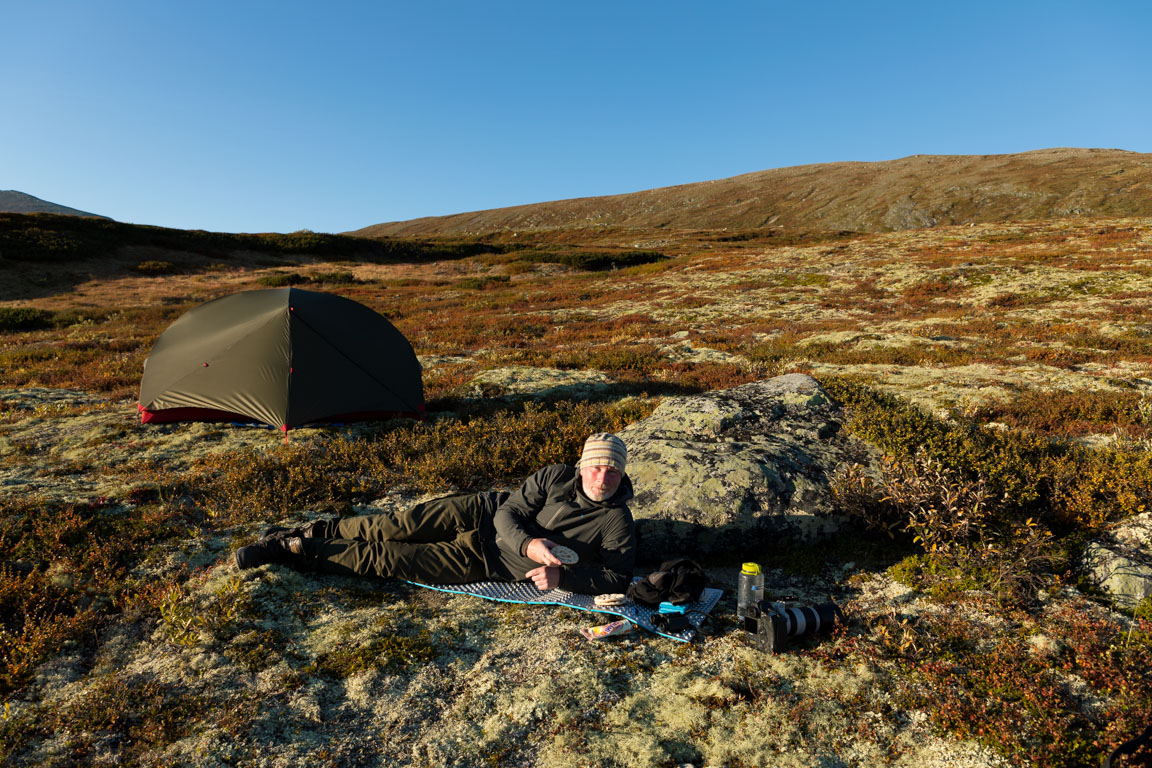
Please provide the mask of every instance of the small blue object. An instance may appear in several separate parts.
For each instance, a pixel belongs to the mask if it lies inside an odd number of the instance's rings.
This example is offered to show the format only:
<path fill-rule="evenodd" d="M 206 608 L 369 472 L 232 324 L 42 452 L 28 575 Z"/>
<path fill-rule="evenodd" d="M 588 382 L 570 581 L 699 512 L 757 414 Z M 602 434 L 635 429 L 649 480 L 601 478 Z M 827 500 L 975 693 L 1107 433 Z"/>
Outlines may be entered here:
<path fill-rule="evenodd" d="M 684 605 L 675 605 L 666 601 L 659 603 L 658 612 L 662 614 L 684 614 L 686 609 Z"/>
<path fill-rule="evenodd" d="M 537 605 L 559 605 L 600 614 L 612 614 L 630 621 L 657 635 L 682 642 L 690 642 L 697 633 L 697 629 L 715 607 L 723 593 L 720 589 L 704 588 L 699 601 L 685 605 L 685 615 L 692 627 L 678 632 L 669 632 L 653 625 L 651 621 L 653 614 L 651 607 L 629 601 L 624 605 L 612 607 L 596 606 L 592 595 L 568 592 L 558 588 L 547 592 L 541 592 L 530 582 L 481 582 L 457 585 L 431 585 L 409 582 L 417 586 L 444 592 L 472 596 L 502 602 Z M 641 581 L 640 577 L 635 577 L 634 581 Z"/>

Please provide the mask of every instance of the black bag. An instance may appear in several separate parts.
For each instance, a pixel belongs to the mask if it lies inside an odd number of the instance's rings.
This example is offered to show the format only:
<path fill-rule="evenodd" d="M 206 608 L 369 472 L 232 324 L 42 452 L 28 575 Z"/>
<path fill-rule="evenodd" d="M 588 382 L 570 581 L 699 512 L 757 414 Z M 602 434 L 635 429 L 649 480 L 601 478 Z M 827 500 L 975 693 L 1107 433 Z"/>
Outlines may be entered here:
<path fill-rule="evenodd" d="M 689 559 L 678 559 L 662 563 L 658 571 L 651 573 L 643 579 L 633 583 L 628 587 L 627 596 L 636 602 L 653 606 L 665 601 L 674 604 L 683 604 L 697 601 L 706 585 L 706 576 L 700 565 Z"/>

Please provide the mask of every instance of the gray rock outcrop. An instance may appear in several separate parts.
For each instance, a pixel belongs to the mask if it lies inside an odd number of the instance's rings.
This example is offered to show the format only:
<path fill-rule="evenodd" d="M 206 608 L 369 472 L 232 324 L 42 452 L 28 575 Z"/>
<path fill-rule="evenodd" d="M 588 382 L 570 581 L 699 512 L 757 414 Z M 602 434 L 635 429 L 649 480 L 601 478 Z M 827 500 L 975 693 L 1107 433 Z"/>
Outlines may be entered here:
<path fill-rule="evenodd" d="M 842 412 L 813 377 L 802 374 L 792 374 L 696 396 L 665 399 L 649 417 L 619 432 L 629 450 L 628 471 L 637 493 L 631 505 L 641 536 L 641 560 L 651 562 L 675 555 L 698 556 L 747 552 L 769 545 L 783 535 L 803 539 L 834 531 L 840 522 L 834 515 L 829 485 L 838 468 L 850 462 L 874 465 L 878 457 L 873 450 L 841 429 Z"/>
<path fill-rule="evenodd" d="M 1147 512 L 1128 519 L 1115 528 L 1108 536 L 1092 542 L 1086 547 L 1083 559 L 1083 565 L 1090 579 L 1100 588 L 1111 595 L 1117 606 L 1133 609 L 1145 599 L 1152 597 L 1152 514 Z"/>
<path fill-rule="evenodd" d="M 523 366 L 513 366 L 482 371 L 472 379 L 468 396 L 475 398 L 505 397 L 511 399 L 562 397 L 580 398 L 589 396 L 612 385 L 612 380 L 602 372 L 594 370 L 563 370 Z"/>

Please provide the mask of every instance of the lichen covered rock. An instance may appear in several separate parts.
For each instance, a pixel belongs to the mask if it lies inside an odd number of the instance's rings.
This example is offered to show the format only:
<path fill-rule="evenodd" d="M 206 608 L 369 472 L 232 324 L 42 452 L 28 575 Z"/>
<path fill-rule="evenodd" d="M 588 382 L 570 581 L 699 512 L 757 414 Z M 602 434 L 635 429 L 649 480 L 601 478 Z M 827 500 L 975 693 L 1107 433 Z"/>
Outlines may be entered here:
<path fill-rule="evenodd" d="M 506 397 L 517 398 L 579 397 L 591 394 L 611 385 L 613 381 L 602 372 L 593 370 L 564 370 L 526 366 L 510 366 L 482 371 L 473 378 L 469 395 L 476 398 Z"/>
<path fill-rule="evenodd" d="M 1085 569 L 1090 579 L 1099 587 L 1111 595 L 1117 605 L 1126 608 L 1135 608 L 1144 600 L 1152 597 L 1152 513 L 1143 513 L 1125 521 L 1107 536 L 1091 543 L 1086 547 L 1083 560 Z"/>
<path fill-rule="evenodd" d="M 667 399 L 646 419 L 628 427 L 620 433 L 629 450 L 628 471 L 637 493 L 631 505 L 641 533 L 641 560 L 654 561 L 676 554 L 694 556 L 744 551 L 766 545 L 781 535 L 806 539 L 833 531 L 839 526 L 830 499 L 830 482 L 839 468 L 853 461 L 872 465 L 877 456 L 866 444 L 847 435 L 841 427 L 842 412 L 813 377 L 802 374 L 792 374 L 697 396 Z"/>

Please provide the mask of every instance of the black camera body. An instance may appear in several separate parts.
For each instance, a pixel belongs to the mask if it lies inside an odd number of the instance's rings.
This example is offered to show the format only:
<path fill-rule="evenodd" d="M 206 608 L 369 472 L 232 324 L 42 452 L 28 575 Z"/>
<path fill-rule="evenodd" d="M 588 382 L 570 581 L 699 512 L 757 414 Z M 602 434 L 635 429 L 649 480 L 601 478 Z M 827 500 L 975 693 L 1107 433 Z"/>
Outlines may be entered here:
<path fill-rule="evenodd" d="M 838 619 L 843 623 L 843 614 L 835 603 L 829 602 L 811 606 L 789 606 L 785 603 L 762 600 L 745 608 L 741 616 L 745 631 L 754 635 L 756 644 L 760 649 L 773 653 L 786 650 L 790 637 L 799 637 L 832 628 Z"/>

